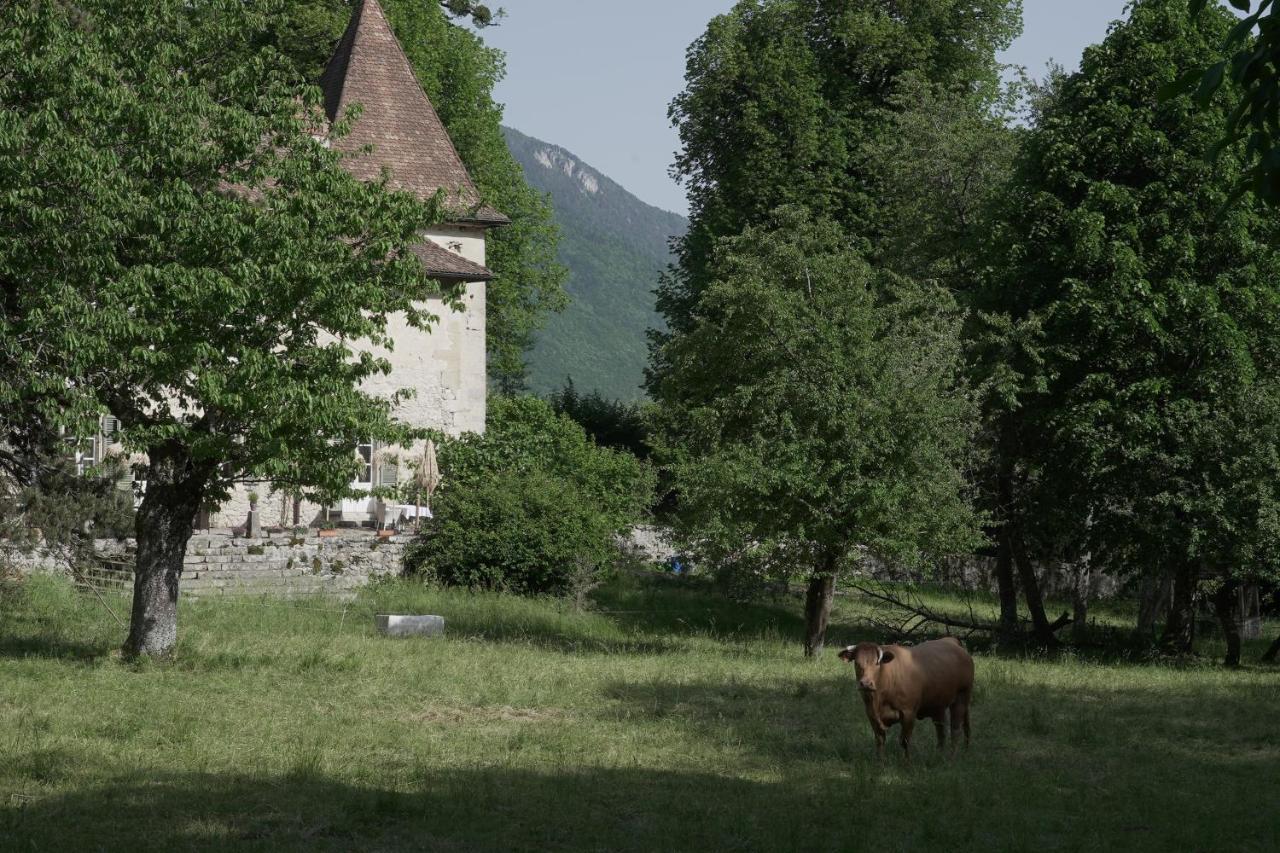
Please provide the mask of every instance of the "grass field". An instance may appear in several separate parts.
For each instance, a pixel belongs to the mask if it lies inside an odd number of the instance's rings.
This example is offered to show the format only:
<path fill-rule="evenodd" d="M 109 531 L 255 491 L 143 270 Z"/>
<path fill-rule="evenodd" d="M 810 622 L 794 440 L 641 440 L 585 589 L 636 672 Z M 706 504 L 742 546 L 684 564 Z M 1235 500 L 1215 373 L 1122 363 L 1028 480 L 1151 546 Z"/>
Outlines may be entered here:
<path fill-rule="evenodd" d="M 184 604 L 179 654 L 173 664 L 126 666 L 113 654 L 123 635 L 104 607 L 52 578 L 5 586 L 0 606 L 0 850 L 985 850 L 1274 850 L 1280 842 L 1280 670 L 1254 666 L 1228 672 L 1211 663 L 1181 667 L 978 656 L 973 748 L 950 761 L 937 754 L 930 725 L 916 729 L 917 762 L 907 769 L 896 754 L 881 766 L 849 672 L 832 654 L 811 664 L 800 657 L 798 603 L 740 607 L 688 583 L 627 579 L 598 592 L 595 612 L 576 613 L 564 604 L 391 585 L 368 590 L 344 612 L 329 602 L 209 601 Z M 387 640 L 373 634 L 373 612 L 444 613 L 450 629 L 445 640 Z M 829 639 L 835 644 L 867 639 L 855 601 L 840 599 Z M 1261 643 L 1244 651 L 1256 661 Z"/>

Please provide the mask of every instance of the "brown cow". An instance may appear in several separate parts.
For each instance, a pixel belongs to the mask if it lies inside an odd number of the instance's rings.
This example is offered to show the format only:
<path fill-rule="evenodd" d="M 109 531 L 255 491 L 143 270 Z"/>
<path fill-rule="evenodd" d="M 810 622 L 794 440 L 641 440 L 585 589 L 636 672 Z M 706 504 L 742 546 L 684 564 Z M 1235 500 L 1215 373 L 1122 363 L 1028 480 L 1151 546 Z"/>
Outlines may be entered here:
<path fill-rule="evenodd" d="M 838 654 L 841 659 L 854 664 L 860 692 L 876 738 L 877 755 L 882 758 L 888 728 L 899 721 L 902 727 L 900 740 L 906 760 L 910 761 L 909 744 L 916 719 L 931 718 L 935 725 L 940 749 L 945 743 L 945 717 L 950 709 L 953 750 L 962 724 L 966 748 L 970 738 L 969 710 L 975 670 L 972 659 L 956 638 L 947 637 L 911 647 L 865 643 L 847 647 Z"/>

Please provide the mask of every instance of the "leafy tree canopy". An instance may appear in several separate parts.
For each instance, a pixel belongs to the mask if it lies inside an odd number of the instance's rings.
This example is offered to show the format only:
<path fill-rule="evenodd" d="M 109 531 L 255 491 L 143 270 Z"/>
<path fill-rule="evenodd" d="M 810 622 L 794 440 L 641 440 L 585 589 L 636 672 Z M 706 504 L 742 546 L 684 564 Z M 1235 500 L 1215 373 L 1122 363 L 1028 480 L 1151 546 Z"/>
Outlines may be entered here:
<path fill-rule="evenodd" d="M 997 92 L 999 84 L 995 54 L 1020 31 L 1020 4 L 1014 0 L 929 0 L 906 4 L 881 0 L 742 0 L 729 12 L 714 19 L 688 52 L 685 90 L 672 101 L 669 115 L 679 128 L 682 147 L 673 172 L 689 186 L 691 228 L 680 249 L 680 275 L 663 286 L 658 304 L 673 328 L 680 330 L 706 277 L 704 271 L 718 238 L 740 232 L 744 225 L 764 223 L 779 205 L 798 204 L 837 222 L 869 248 L 882 230 L 880 170 L 867 147 L 890 131 L 890 113 L 902 108 L 901 89 L 907 80 L 925 80 L 943 92 Z"/>
<path fill-rule="evenodd" d="M 1256 5 L 1250 0 L 1228 0 L 1230 6 L 1245 14 L 1228 32 L 1218 53 L 1227 55 L 1210 65 L 1187 70 L 1162 90 L 1162 96 L 1168 98 L 1194 91 L 1199 104 L 1204 108 L 1226 82 L 1232 84 L 1235 106 L 1227 117 L 1224 135 L 1212 153 L 1245 140 L 1248 166 L 1235 190 L 1237 196 L 1249 190 L 1270 205 L 1280 204 L 1280 122 L 1276 119 L 1280 111 L 1280 20 L 1274 0 L 1259 0 Z M 1193 19 L 1205 12 L 1210 0 L 1189 0 L 1189 13 Z"/>
<path fill-rule="evenodd" d="M 350 448 L 369 437 L 402 442 L 409 433 L 394 420 L 393 402 L 360 391 L 362 380 L 389 369 L 370 346 L 387 343 L 386 319 L 400 311 L 416 324 L 430 323 L 421 301 L 439 291 L 407 249 L 440 213 L 410 196 L 353 179 L 338 165 L 338 155 L 315 139 L 320 113 L 315 88 L 300 95 L 291 71 L 278 53 L 265 46 L 247 55 L 226 46 L 263 42 L 277 7 L 217 0 L 196 4 L 175 0 L 97 0 L 85 3 L 6 4 L 0 8 L 0 181 L 0 279 L 5 289 L 0 381 L 0 409 L 74 431 L 104 411 L 121 418 L 125 447 L 145 452 L 147 490 L 137 517 L 139 547 L 131 653 L 165 653 L 176 638 L 177 577 L 195 513 L 238 478 L 251 475 L 334 493 L 346 489 L 354 463 Z"/>
<path fill-rule="evenodd" d="M 657 390 L 657 450 L 673 469 L 685 528 L 691 543 L 725 561 L 745 552 L 777 549 L 794 567 L 831 574 L 862 545 L 877 555 L 916 563 L 925 556 L 961 551 L 976 544 L 975 519 L 965 500 L 964 471 L 976 413 L 971 398 L 959 388 L 961 366 L 956 306 L 943 290 L 871 269 L 834 223 L 811 219 L 801 208 L 782 208 L 769 226 L 751 226 L 741 236 L 722 239 L 714 261 L 718 276 L 706 290 L 687 332 L 670 340 L 659 354 L 668 367 Z"/>
<path fill-rule="evenodd" d="M 653 471 L 629 453 L 596 446 L 580 426 L 535 397 L 493 398 L 485 434 L 442 440 L 439 458 L 445 480 L 435 502 L 437 520 L 430 524 L 423 545 L 407 558 L 411 570 L 442 583 L 533 593 L 581 592 L 609 569 L 617 551 L 614 538 L 642 518 L 653 492 Z"/>
<path fill-rule="evenodd" d="M 993 376 L 1005 384 L 1007 409 L 1016 417 L 1015 451 L 1030 479 L 1031 501 L 1048 537 L 1071 540 L 1077 554 L 1093 548 L 1097 558 L 1181 567 L 1181 572 L 1273 572 L 1280 506 L 1277 431 L 1280 427 L 1280 294 L 1276 219 L 1252 200 L 1223 211 L 1246 162 L 1238 145 L 1208 158 L 1230 122 L 1233 91 L 1223 90 L 1202 110 L 1188 96 L 1160 99 L 1160 88 L 1210 60 L 1235 23 L 1224 10 L 1207 11 L 1192 24 L 1181 0 L 1139 0 L 1103 43 L 1086 51 L 1080 71 L 1061 80 L 1028 138 L 1018 181 L 1008 197 L 998 274 L 978 305 L 986 311 Z"/>

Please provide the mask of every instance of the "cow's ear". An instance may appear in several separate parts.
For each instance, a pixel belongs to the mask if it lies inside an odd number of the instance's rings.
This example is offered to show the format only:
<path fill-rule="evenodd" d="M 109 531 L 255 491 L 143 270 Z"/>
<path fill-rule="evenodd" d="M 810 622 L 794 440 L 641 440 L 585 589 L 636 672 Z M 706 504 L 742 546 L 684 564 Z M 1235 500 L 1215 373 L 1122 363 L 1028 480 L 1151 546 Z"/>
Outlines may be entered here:
<path fill-rule="evenodd" d="M 838 653 L 839 658 L 847 662 L 852 662 L 854 658 L 854 646 L 847 646 Z"/>
<path fill-rule="evenodd" d="M 878 663 L 881 665 L 891 662 L 894 658 L 894 654 L 883 647 L 880 647 L 880 653 Z"/>

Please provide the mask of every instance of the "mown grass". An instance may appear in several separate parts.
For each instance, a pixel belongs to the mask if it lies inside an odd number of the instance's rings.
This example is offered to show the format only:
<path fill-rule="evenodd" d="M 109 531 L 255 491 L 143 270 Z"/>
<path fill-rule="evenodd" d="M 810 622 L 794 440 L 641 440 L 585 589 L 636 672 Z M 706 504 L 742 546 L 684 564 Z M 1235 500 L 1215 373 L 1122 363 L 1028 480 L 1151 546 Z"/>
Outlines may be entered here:
<path fill-rule="evenodd" d="M 179 653 L 173 663 L 126 666 L 114 653 L 122 632 L 101 604 L 50 578 L 5 588 L 0 604 L 0 850 L 1117 850 L 1272 850 L 1280 836 L 1280 739 L 1275 728 L 1280 673 L 1262 666 L 1227 672 L 1210 663 L 1175 666 L 978 656 L 973 749 L 948 761 L 936 753 L 930 726 L 917 731 L 915 767 L 874 761 L 871 737 L 849 673 L 831 654 L 813 664 L 800 658 L 797 602 L 738 606 L 695 584 L 628 579 L 598 591 L 595 612 L 578 613 L 562 604 L 392 584 L 365 591 L 349 608 L 335 602 L 219 601 L 184 603 Z M 373 634 L 372 614 L 386 612 L 440 612 L 448 619 L 448 639 L 387 640 Z M 840 599 L 830 637 L 839 644 L 866 638 L 857 601 Z"/>

